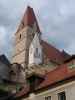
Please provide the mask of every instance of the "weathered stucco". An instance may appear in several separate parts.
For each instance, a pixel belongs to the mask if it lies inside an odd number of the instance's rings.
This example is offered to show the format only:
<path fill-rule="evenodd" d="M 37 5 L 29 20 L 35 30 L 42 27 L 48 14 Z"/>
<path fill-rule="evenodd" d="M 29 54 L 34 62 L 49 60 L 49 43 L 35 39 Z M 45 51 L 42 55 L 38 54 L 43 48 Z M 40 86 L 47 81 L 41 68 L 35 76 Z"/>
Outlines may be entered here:
<path fill-rule="evenodd" d="M 34 92 L 33 94 L 35 95 L 31 98 L 32 97 L 25 98 L 22 100 L 45 100 L 45 97 L 50 96 L 51 96 L 51 100 L 58 100 L 58 93 L 63 92 L 64 91 L 66 95 L 66 100 L 75 100 L 75 81 L 68 83 L 57 87 L 52 89 L 49 89 L 43 92 L 37 94 L 37 96 Z"/>

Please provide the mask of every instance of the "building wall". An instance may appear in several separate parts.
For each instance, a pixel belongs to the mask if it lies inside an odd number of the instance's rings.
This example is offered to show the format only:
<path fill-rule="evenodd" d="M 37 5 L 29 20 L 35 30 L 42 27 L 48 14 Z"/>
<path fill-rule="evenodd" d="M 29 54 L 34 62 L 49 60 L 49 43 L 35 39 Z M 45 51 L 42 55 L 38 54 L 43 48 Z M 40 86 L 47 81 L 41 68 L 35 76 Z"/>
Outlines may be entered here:
<path fill-rule="evenodd" d="M 15 35 L 15 45 L 14 50 L 15 54 L 14 54 L 12 59 L 12 63 L 16 63 L 15 62 L 20 64 L 25 65 L 27 66 L 29 58 L 29 46 L 31 42 L 32 41 L 34 36 L 36 32 L 35 31 L 35 27 L 32 28 L 28 26 L 26 26 L 26 27 L 17 33 Z"/>
<path fill-rule="evenodd" d="M 25 56 L 25 51 L 24 51 L 19 54 L 14 56 L 13 62 L 16 63 L 16 62 L 20 64 L 24 63 L 25 58 L 24 54 Z"/>
<path fill-rule="evenodd" d="M 28 51 L 30 42 L 31 38 L 30 40 L 31 36 L 30 36 L 32 33 L 32 29 L 31 28 L 27 26 L 28 27 L 26 27 L 19 32 L 15 34 L 15 45 L 14 49 L 16 49 L 14 51 L 15 53 L 12 59 L 12 62 L 15 63 L 16 62 L 23 65 L 27 64 L 28 60 L 28 53 L 29 49 Z"/>
<path fill-rule="evenodd" d="M 47 91 L 40 93 L 36 95 L 35 94 L 32 96 L 28 98 L 22 100 L 45 100 L 45 97 L 51 96 L 51 100 L 58 100 L 58 93 L 63 92 L 63 90 L 66 94 L 66 100 L 75 100 L 75 81 L 68 83 L 64 85 L 57 87 L 53 89 L 51 89 Z"/>
<path fill-rule="evenodd" d="M 12 59 L 12 63 L 18 63 L 22 65 L 23 67 L 27 67 L 29 60 L 29 48 L 30 44 L 33 39 L 34 35 L 37 33 L 36 30 L 36 25 L 33 25 L 33 28 L 32 28 L 28 26 L 27 26 L 20 31 L 16 33 L 15 34 L 15 44 L 14 51 L 12 51 L 16 53 L 14 54 Z M 54 64 L 50 65 L 50 63 L 49 66 L 51 66 L 51 68 L 49 67 L 46 68 L 46 67 L 43 68 L 44 71 L 44 69 L 48 71 L 52 70 L 52 67 L 52 66 L 56 66 Z M 47 58 L 43 58 L 43 54 L 44 55 L 42 51 L 42 57 L 44 61 L 43 62 L 43 63 L 47 64 L 45 66 L 48 64 L 48 62 L 49 62 Z M 41 40 L 41 33 L 38 33 L 38 35 L 40 38 Z M 33 61 L 33 58 L 31 58 L 30 61 L 32 62 Z M 35 59 L 34 58 L 35 62 L 37 62 L 37 59 Z M 38 59 L 39 62 L 42 62 L 42 61 Z"/>
<path fill-rule="evenodd" d="M 42 47 L 41 47 L 39 38 L 38 33 L 36 33 L 30 45 L 29 50 L 29 66 L 32 65 L 38 65 L 42 63 Z"/>
<path fill-rule="evenodd" d="M 11 68 L 10 79 L 12 81 L 21 83 L 25 83 L 25 71 L 22 66 L 21 66 L 17 64 L 12 64 Z"/>

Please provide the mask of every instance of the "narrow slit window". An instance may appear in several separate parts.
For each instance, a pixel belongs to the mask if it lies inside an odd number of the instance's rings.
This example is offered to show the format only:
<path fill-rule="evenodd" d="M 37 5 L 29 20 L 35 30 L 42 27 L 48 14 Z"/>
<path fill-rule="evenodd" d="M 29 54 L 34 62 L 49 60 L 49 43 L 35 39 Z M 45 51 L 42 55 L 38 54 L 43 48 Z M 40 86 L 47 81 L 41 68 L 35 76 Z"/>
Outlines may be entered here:
<path fill-rule="evenodd" d="M 21 38 L 21 33 L 20 35 L 20 40 Z"/>

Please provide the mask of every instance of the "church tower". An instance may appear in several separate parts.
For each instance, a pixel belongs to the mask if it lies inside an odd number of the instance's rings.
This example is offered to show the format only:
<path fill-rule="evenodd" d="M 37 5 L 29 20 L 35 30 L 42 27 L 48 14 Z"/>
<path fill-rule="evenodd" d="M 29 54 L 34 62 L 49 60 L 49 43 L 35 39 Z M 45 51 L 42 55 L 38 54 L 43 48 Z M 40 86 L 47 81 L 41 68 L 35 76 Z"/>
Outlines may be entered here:
<path fill-rule="evenodd" d="M 15 63 L 19 63 L 20 64 L 25 68 L 27 68 L 29 60 L 29 47 L 36 33 L 37 33 L 39 38 L 41 37 L 41 33 L 37 22 L 36 17 L 32 8 L 28 6 L 22 20 L 21 21 L 21 22 L 17 31 L 15 34 L 15 53 L 12 60 L 14 60 L 11 62 Z"/>

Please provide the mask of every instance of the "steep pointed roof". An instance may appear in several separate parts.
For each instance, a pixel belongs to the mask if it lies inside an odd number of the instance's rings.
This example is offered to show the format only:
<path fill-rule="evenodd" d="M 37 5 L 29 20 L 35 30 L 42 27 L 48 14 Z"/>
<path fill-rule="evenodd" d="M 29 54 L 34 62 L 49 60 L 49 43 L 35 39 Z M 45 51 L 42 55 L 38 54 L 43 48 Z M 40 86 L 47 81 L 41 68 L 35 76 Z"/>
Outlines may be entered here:
<path fill-rule="evenodd" d="M 28 6 L 22 20 L 20 25 L 18 29 L 18 31 L 19 31 L 25 27 L 25 26 L 29 26 L 33 27 L 36 22 L 36 28 L 37 30 L 35 31 L 39 32 L 40 32 L 40 31 L 36 17 L 34 13 L 33 7 L 32 9 L 30 6 Z"/>

